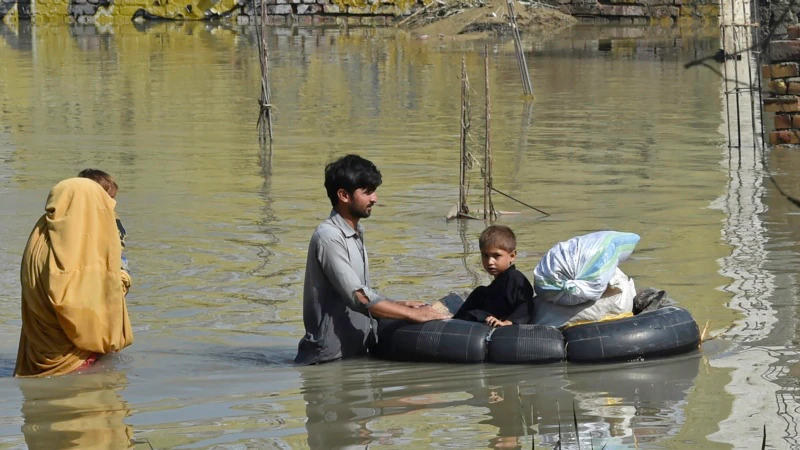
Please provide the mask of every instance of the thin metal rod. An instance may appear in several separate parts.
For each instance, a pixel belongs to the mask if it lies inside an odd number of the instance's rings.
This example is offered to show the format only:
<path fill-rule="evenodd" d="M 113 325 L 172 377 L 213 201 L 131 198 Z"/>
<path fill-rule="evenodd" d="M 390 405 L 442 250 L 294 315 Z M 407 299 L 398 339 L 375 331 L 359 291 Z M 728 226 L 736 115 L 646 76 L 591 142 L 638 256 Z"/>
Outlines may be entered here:
<path fill-rule="evenodd" d="M 761 151 L 763 156 L 765 150 L 765 132 L 763 120 L 763 113 L 760 111 L 763 104 L 761 64 L 762 64 L 760 38 L 761 30 L 760 28 L 755 31 L 755 39 L 756 59 L 758 90 L 757 88 L 759 99 L 759 111 L 761 138 Z M 754 10 L 755 19 L 756 23 L 760 23 L 760 16 L 759 5 L 755 3 Z M 768 169 L 762 164 L 762 170 Z"/>
<path fill-rule="evenodd" d="M 733 34 L 735 55 L 733 59 L 734 67 L 734 71 L 735 85 L 739 86 L 738 59 L 740 54 L 739 49 L 739 34 L 736 28 L 733 28 Z M 742 144 L 741 137 L 741 117 L 740 94 L 737 90 L 736 95 L 737 141 L 738 139 L 737 146 L 739 152 L 740 157 Z"/>
<path fill-rule="evenodd" d="M 753 54 L 752 45 L 754 29 L 757 33 L 757 29 L 745 28 L 747 39 L 745 43 L 749 50 L 746 52 L 747 58 L 747 68 L 750 88 L 751 120 L 754 156 L 756 154 L 757 144 L 756 112 L 755 97 L 753 94 L 752 89 L 754 85 L 753 81 L 752 66 L 752 58 Z M 743 22 L 746 24 L 751 22 L 754 16 L 753 12 L 754 4 L 753 0 L 748 1 L 750 11 L 747 11 L 743 0 L 742 6 Z"/>
<path fill-rule="evenodd" d="M 526 203 L 521 201 L 512 196 L 505 193 L 493 187 L 491 189 L 495 192 L 508 198 L 529 208 L 537 211 L 547 216 L 550 216 L 550 214 L 544 211 Z"/>
<path fill-rule="evenodd" d="M 728 143 L 729 148 L 731 145 L 731 137 L 730 114 L 729 96 L 727 86 L 729 81 L 727 66 L 727 59 L 728 51 L 727 53 L 726 22 L 725 8 L 724 4 L 724 0 L 720 2 L 720 7 L 722 19 L 721 35 L 722 39 L 723 61 L 724 81 L 725 85 L 723 89 L 725 98 L 725 107 Z"/>

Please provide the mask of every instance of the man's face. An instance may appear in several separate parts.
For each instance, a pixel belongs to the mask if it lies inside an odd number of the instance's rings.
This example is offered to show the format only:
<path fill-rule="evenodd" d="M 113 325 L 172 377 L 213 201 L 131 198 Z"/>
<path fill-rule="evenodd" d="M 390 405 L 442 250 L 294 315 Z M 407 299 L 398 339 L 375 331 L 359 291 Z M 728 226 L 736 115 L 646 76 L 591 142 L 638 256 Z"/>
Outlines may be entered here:
<path fill-rule="evenodd" d="M 375 191 L 369 191 L 359 187 L 352 195 L 348 195 L 349 199 L 348 210 L 351 215 L 360 219 L 363 218 L 368 218 L 371 214 L 372 206 L 376 204 L 378 200 L 377 195 Z"/>
<path fill-rule="evenodd" d="M 495 277 L 504 272 L 513 264 L 516 256 L 516 251 L 508 252 L 502 249 L 493 247 L 488 247 L 481 250 L 481 258 L 484 269 L 491 275 Z"/>

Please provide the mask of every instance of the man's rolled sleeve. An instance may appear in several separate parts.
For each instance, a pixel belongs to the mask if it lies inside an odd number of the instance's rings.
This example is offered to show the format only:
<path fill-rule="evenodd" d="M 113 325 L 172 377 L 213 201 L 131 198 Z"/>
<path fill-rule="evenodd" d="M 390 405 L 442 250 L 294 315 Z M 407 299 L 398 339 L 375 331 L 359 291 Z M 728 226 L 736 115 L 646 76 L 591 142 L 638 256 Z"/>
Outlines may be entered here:
<path fill-rule="evenodd" d="M 369 300 L 369 301 L 365 306 L 369 308 L 382 301 L 387 299 L 367 286 L 361 286 L 360 289 Z M 355 298 L 355 291 L 353 295 Z"/>

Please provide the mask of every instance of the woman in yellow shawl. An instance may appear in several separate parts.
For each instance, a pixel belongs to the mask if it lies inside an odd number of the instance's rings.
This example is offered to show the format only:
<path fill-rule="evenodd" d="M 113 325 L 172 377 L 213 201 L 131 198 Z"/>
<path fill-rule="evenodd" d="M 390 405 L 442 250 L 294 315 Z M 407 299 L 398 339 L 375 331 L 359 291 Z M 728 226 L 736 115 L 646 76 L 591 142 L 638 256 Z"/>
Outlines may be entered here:
<path fill-rule="evenodd" d="M 21 267 L 22 303 L 22 327 L 15 371 L 16 377 L 37 377 L 68 374 L 101 355 L 121 350 L 133 342 L 132 332 L 125 300 L 125 296 L 131 283 L 129 275 L 121 269 L 121 246 L 115 220 L 116 201 L 109 196 L 97 182 L 84 178 L 71 178 L 58 183 L 50 192 L 46 205 L 46 213 L 39 219 L 30 236 L 24 252 Z"/>

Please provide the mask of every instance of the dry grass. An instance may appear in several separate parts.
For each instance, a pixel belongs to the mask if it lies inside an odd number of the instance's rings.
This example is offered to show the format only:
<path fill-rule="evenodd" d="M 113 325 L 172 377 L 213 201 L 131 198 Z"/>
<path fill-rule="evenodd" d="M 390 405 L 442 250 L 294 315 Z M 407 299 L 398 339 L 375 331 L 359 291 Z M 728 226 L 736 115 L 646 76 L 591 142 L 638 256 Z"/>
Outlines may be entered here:
<path fill-rule="evenodd" d="M 511 27 L 506 13 L 507 9 L 505 0 L 433 0 L 422 9 L 400 23 L 401 27 L 410 31 L 414 36 L 434 38 L 481 37 L 511 33 Z M 518 26 L 522 34 L 546 35 L 577 23 L 577 19 L 550 6 L 540 3 L 516 3 L 515 7 Z"/>

